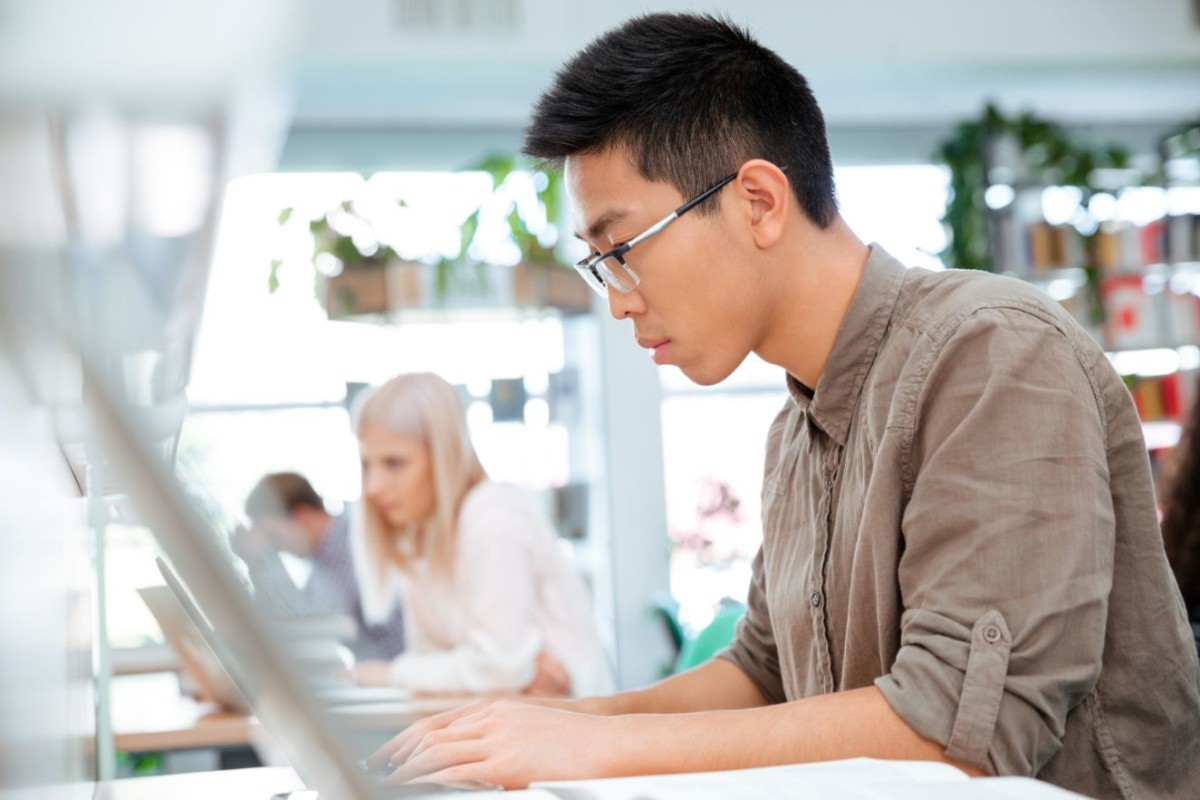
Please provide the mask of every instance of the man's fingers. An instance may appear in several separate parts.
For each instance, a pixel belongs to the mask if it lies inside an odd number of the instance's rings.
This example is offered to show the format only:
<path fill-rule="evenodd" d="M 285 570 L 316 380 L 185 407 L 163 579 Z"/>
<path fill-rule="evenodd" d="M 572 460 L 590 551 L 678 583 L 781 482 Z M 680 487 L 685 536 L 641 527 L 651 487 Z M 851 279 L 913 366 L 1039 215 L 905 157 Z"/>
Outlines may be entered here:
<path fill-rule="evenodd" d="M 431 724 L 435 718 L 427 718 L 417 722 L 403 730 L 380 747 L 365 760 L 372 768 L 380 768 L 390 763 L 394 754 L 411 748 L 405 748 L 406 743 L 414 737 L 421 738 L 430 728 Z"/>
<path fill-rule="evenodd" d="M 397 734 L 366 759 L 370 766 L 378 768 L 390 763 L 402 764 L 430 732 L 444 728 L 460 719 L 486 707 L 487 702 L 480 702 L 449 711 L 421 720 Z"/>
<path fill-rule="evenodd" d="M 423 736 L 403 759 L 393 756 L 392 763 L 399 766 L 411 760 L 420 758 L 422 754 L 428 750 L 454 743 L 483 739 L 484 729 L 478 722 L 482 717 L 471 715 L 460 720 L 447 727 L 432 731 Z"/>
<path fill-rule="evenodd" d="M 391 756 L 398 748 L 402 739 L 408 732 L 404 731 L 390 739 L 365 759 L 368 766 L 377 769 L 386 765 L 389 761 Z"/>
<path fill-rule="evenodd" d="M 450 742 L 427 748 L 401 765 L 390 775 L 384 779 L 384 783 L 399 784 L 420 779 L 429 780 L 432 775 L 442 773 L 446 770 L 483 760 L 483 744 L 478 740 Z"/>

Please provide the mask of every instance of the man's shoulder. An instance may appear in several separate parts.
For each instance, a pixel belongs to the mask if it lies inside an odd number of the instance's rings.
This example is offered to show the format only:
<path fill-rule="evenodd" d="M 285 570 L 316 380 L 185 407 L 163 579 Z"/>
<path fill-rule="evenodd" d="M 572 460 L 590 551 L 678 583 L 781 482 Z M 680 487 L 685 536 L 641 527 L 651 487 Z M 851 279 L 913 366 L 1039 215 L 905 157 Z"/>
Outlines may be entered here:
<path fill-rule="evenodd" d="M 954 335 L 963 323 L 982 312 L 990 312 L 997 316 L 1015 315 L 1035 319 L 1062 332 L 1074 332 L 1078 326 L 1062 307 L 1038 288 L 1022 280 L 981 271 L 952 269 L 941 271 L 913 269 L 909 274 L 897 306 L 895 322 L 923 334 L 936 343 L 942 343 Z"/>
<path fill-rule="evenodd" d="M 314 567 L 318 569 L 324 566 L 340 568 L 351 561 L 351 550 L 349 513 L 331 516 L 323 539 L 312 560 Z"/>

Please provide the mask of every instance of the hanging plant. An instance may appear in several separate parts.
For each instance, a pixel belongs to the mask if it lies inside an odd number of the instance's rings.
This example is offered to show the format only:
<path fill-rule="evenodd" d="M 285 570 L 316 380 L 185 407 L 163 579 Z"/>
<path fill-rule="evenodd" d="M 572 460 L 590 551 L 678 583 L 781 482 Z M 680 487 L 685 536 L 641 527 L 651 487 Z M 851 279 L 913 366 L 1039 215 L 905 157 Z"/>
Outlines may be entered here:
<path fill-rule="evenodd" d="M 950 191 L 942 220 L 948 231 L 948 245 L 940 255 L 948 267 L 993 270 L 994 253 L 989 234 L 989 211 L 984 197 L 989 186 L 989 148 L 1006 136 L 1015 138 L 1024 167 L 1035 176 L 1039 185 L 1077 187 L 1081 192 L 1081 203 L 1084 207 L 1101 188 L 1095 183 L 1096 171 L 1103 168 L 1128 169 L 1129 153 L 1121 147 L 1094 148 L 1073 141 L 1062 126 L 1027 113 L 1014 118 L 1004 116 L 995 105 L 988 104 L 979 120 L 959 123 L 953 136 L 941 145 L 935 158 L 950 169 Z M 1083 234 L 1089 253 L 1094 243 L 1094 230 Z"/>

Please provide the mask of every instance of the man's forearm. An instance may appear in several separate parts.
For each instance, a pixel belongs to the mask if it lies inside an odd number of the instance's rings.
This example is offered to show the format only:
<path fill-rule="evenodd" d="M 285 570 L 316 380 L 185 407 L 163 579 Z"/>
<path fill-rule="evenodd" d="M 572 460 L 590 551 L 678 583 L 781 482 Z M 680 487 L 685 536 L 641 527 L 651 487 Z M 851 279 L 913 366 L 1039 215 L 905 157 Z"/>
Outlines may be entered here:
<path fill-rule="evenodd" d="M 920 736 L 892 710 L 878 689 L 874 686 L 765 707 L 667 716 L 634 715 L 612 721 L 622 729 L 613 739 L 612 759 L 604 771 L 608 776 L 719 770 L 863 757 L 940 761 L 954 765 L 973 775 L 983 775 L 984 770 L 947 759 L 943 745 Z"/>
<path fill-rule="evenodd" d="M 671 677 L 643 689 L 624 692 L 611 696 L 579 699 L 564 706 L 578 712 L 603 715 L 640 714 L 673 714 L 726 709 L 740 709 L 764 706 L 767 702 L 755 684 L 734 664 L 723 659 L 714 659 L 698 667 Z"/>

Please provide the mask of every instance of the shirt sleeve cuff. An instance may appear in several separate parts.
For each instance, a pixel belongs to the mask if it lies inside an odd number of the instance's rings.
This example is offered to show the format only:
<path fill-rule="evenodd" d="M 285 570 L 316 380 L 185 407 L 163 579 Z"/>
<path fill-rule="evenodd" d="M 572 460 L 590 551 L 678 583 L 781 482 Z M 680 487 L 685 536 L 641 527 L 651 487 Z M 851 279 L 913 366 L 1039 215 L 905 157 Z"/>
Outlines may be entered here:
<path fill-rule="evenodd" d="M 948 758 L 980 767 L 997 774 L 1033 774 L 1042 759 L 1022 747 L 1000 747 L 996 744 L 1014 739 L 1010 736 L 996 737 L 1005 690 L 1012 637 L 1002 614 L 995 610 L 987 611 L 970 629 L 933 612 L 919 610 L 911 613 L 905 632 L 905 641 L 890 672 L 874 682 L 890 705 L 918 734 L 945 745 Z M 1022 716 L 1019 709 L 1010 708 L 1008 725 L 1030 721 L 1011 718 Z M 1011 697 L 1009 707 L 1020 702 Z M 1030 738 L 1016 735 L 1017 741 Z"/>

